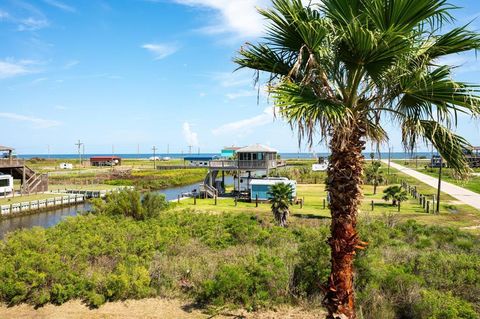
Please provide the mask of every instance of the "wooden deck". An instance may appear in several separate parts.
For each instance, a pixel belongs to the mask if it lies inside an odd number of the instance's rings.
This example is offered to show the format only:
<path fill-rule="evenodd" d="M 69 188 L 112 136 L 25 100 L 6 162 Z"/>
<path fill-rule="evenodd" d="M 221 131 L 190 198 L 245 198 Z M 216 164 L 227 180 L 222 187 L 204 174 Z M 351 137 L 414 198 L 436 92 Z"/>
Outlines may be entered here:
<path fill-rule="evenodd" d="M 24 166 L 26 161 L 18 159 L 13 159 L 9 158 L 11 159 L 0 159 L 0 168 L 19 168 Z"/>
<path fill-rule="evenodd" d="M 213 160 L 208 162 L 208 165 L 199 166 L 187 165 L 169 165 L 157 166 L 157 169 L 161 170 L 184 169 L 198 169 L 200 168 L 212 170 L 232 171 L 245 170 L 252 170 L 273 169 L 286 166 L 286 162 L 282 160 L 258 161 L 253 160 L 251 161 L 229 160 Z"/>

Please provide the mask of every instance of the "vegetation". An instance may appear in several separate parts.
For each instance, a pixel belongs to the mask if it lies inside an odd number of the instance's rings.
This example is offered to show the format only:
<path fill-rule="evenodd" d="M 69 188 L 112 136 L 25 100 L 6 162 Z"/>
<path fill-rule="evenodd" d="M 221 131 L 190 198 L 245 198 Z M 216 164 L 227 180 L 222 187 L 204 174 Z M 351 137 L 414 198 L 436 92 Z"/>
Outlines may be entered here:
<path fill-rule="evenodd" d="M 272 212 L 277 223 L 281 227 L 286 227 L 288 215 L 290 214 L 289 207 L 292 200 L 293 193 L 293 189 L 290 184 L 282 183 L 278 183 L 270 187 L 270 191 L 268 193 L 271 198 L 270 200 Z"/>
<path fill-rule="evenodd" d="M 50 229 L 37 228 L 11 233 L 0 245 L 0 300 L 11 305 L 25 302 L 40 306 L 46 303 L 61 304 L 71 299 L 81 299 L 94 308 L 108 301 L 157 296 L 191 298 L 213 309 L 229 307 L 244 307 L 251 310 L 287 303 L 312 302 L 325 296 L 318 290 L 318 283 L 326 281 L 329 275 L 330 248 L 327 242 L 329 231 L 328 221 L 292 217 L 288 228 L 278 227 L 271 223 L 269 215 L 240 213 L 208 214 L 189 210 L 175 211 L 167 210 L 152 218 L 138 220 L 118 214 L 92 214 L 71 218 Z M 365 318 L 479 318 L 480 304 L 480 243 L 478 238 L 451 228 L 423 226 L 413 221 L 394 224 L 386 217 L 382 220 L 366 219 L 361 222 L 359 231 L 370 244 L 368 249 L 360 252 L 356 262 L 358 294 L 358 307 Z"/>
<path fill-rule="evenodd" d="M 374 187 L 374 194 L 376 194 L 377 188 L 378 185 L 384 183 L 385 181 L 382 170 L 381 169 L 381 162 L 379 161 L 372 160 L 371 165 L 367 167 L 367 168 L 365 172 L 365 178 L 367 183 L 373 185 Z"/>
<path fill-rule="evenodd" d="M 386 201 L 392 201 L 392 206 L 398 206 L 398 210 L 400 211 L 400 207 L 402 202 L 408 200 L 408 195 L 406 191 L 400 186 L 399 185 L 395 185 L 387 188 L 383 191 L 384 195 L 382 198 Z"/>
<path fill-rule="evenodd" d="M 101 199 L 94 199 L 92 202 L 94 212 L 98 214 L 104 214 L 112 216 L 118 216 L 131 217 L 136 220 L 143 220 L 159 216 L 160 212 L 167 209 L 169 205 L 163 194 L 151 193 L 142 194 L 138 191 L 134 190 L 123 190 L 121 191 L 108 194 L 105 201 Z"/>
<path fill-rule="evenodd" d="M 467 165 L 462 150 L 468 146 L 468 142 L 453 132 L 452 127 L 459 112 L 474 116 L 480 115 L 480 100 L 477 94 L 477 86 L 452 80 L 452 66 L 440 64 L 441 57 L 480 48 L 480 36 L 464 27 L 455 27 L 443 34 L 438 26 L 451 21 L 450 11 L 453 7 L 444 0 L 375 0 L 367 1 L 323 0 L 321 4 L 304 7 L 302 0 L 273 0 L 273 8 L 259 11 L 268 22 L 267 35 L 262 43 L 244 45 L 235 61 L 241 67 L 267 72 L 268 86 L 280 114 L 293 126 L 298 126 L 300 138 L 304 137 L 312 144 L 317 133 L 329 142 L 331 153 L 327 187 L 331 197 L 330 205 L 332 218 L 330 245 L 332 256 L 332 265 L 324 303 L 328 311 L 328 318 L 356 318 L 354 297 L 353 266 L 356 249 L 365 247 L 356 230 L 358 210 L 361 203 L 364 159 L 361 151 L 368 140 L 379 143 L 388 139 L 382 126 L 385 120 L 392 120 L 401 127 L 403 143 L 408 149 L 414 149 L 420 137 L 430 142 L 456 171 L 464 173 Z"/>

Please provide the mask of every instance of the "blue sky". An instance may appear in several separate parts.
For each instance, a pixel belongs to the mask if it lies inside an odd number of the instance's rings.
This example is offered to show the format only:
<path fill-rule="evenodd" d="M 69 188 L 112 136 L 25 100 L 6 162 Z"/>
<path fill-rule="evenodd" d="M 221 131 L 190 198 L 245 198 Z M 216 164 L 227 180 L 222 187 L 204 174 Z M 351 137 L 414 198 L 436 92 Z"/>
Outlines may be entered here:
<path fill-rule="evenodd" d="M 262 34 L 263 22 L 255 11 L 255 6 L 269 6 L 269 0 L 97 0 L 85 1 L 63 0 L 1 0 L 0 5 L 0 126 L 0 144 L 14 146 L 19 154 L 46 153 L 49 145 L 51 153 L 74 153 L 77 139 L 85 143 L 86 153 L 110 153 L 113 145 L 115 153 L 136 153 L 138 144 L 142 153 L 148 153 L 154 144 L 163 153 L 170 144 L 170 152 L 188 151 L 189 144 L 203 152 L 215 152 L 225 145 L 245 145 L 258 142 L 270 145 L 284 152 L 297 152 L 298 144 L 296 135 L 280 118 L 275 120 L 267 97 L 261 93 L 259 104 L 251 72 L 232 72 L 236 68 L 231 59 L 243 43 L 256 40 Z M 466 81 L 479 82 L 480 63 L 473 54 L 449 57 L 448 63 L 461 65 L 456 74 L 457 78 Z M 477 0 L 451 1 L 465 8 L 454 11 L 459 24 L 466 23 L 480 15 L 480 4 Z M 461 117 L 459 129 L 473 144 L 480 145 L 480 125 Z M 389 128 L 392 145 L 400 151 L 400 141 L 397 129 Z M 476 19 L 470 27 L 479 31 L 480 24 Z M 316 151 L 325 151 L 324 145 L 318 145 Z"/>

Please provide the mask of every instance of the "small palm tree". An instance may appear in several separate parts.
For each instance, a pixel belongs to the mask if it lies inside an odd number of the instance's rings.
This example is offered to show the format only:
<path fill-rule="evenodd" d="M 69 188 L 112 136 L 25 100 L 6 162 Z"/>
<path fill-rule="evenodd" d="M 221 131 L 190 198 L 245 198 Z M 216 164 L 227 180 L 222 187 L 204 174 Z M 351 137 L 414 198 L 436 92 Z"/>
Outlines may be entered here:
<path fill-rule="evenodd" d="M 400 186 L 396 185 L 395 186 L 391 186 L 387 188 L 383 191 L 384 195 L 382 198 L 386 201 L 392 201 L 392 206 L 397 206 L 398 204 L 398 209 L 400 212 L 400 208 L 401 202 L 408 200 L 408 196 L 407 192 Z"/>
<path fill-rule="evenodd" d="M 283 183 L 277 183 L 279 184 L 272 185 L 268 193 L 270 197 L 271 209 L 275 219 L 279 226 L 284 227 L 287 225 L 287 218 L 289 214 L 289 210 L 291 199 L 292 201 L 293 190 L 291 185 Z"/>
<path fill-rule="evenodd" d="M 377 192 L 377 186 L 385 181 L 381 169 L 380 171 L 381 165 L 380 161 L 372 161 L 372 163 L 366 170 L 365 175 L 367 183 L 368 183 L 374 186 L 374 194 L 378 193 Z"/>
<path fill-rule="evenodd" d="M 332 215 L 331 236 L 328 241 L 331 248 L 331 273 L 326 288 L 324 303 L 328 311 L 327 318 L 356 318 L 354 294 L 354 260 L 357 249 L 366 247 L 357 234 L 357 218 L 362 196 L 364 157 L 362 152 L 368 142 L 381 143 L 388 139 L 385 127 L 395 124 L 401 129 L 405 149 L 413 150 L 420 140 L 429 141 L 448 162 L 451 167 L 462 172 L 467 172 L 467 162 L 461 151 L 470 144 L 453 130 L 459 113 L 480 117 L 480 101 L 477 85 L 455 81 L 452 74 L 454 66 L 446 65 L 443 57 L 480 48 L 480 35 L 464 26 L 449 28 L 442 26 L 454 20 L 450 12 L 456 7 L 445 0 L 334 0 L 311 1 L 312 5 L 305 6 L 303 0 L 272 0 L 273 7 L 259 12 L 267 21 L 266 37 L 257 44 L 248 43 L 241 49 L 235 61 L 240 67 L 254 69 L 256 79 L 263 79 L 259 72 L 266 72 L 267 85 L 280 115 L 299 131 L 299 139 L 306 138 L 311 146 L 317 135 L 329 144 L 331 152 L 329 164 L 327 189 L 331 198 L 329 207 Z"/>

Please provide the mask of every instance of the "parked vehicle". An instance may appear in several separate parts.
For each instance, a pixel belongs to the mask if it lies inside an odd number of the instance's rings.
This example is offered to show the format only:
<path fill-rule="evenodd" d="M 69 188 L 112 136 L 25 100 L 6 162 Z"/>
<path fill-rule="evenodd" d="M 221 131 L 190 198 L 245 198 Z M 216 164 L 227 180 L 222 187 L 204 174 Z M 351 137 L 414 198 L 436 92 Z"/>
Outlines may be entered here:
<path fill-rule="evenodd" d="M 11 194 L 14 190 L 14 184 L 12 175 L 0 174 L 0 195 L 2 195 Z"/>
<path fill-rule="evenodd" d="M 73 164 L 69 163 L 61 163 L 59 166 L 60 169 L 73 169 Z"/>

